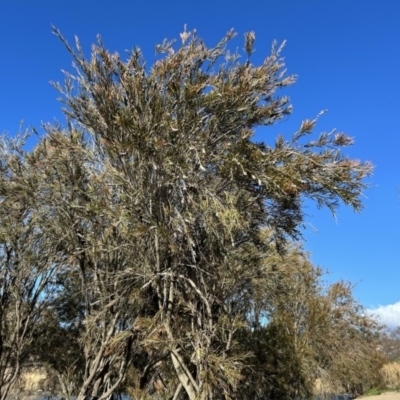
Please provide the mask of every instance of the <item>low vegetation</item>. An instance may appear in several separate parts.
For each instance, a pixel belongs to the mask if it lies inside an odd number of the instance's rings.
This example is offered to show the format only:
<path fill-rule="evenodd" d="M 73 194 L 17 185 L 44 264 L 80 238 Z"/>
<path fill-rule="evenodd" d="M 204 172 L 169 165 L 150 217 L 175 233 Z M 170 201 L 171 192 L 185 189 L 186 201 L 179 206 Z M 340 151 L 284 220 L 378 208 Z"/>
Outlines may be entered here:
<path fill-rule="evenodd" d="M 400 390 L 400 363 L 398 362 L 391 362 L 384 364 L 383 367 L 382 366 L 381 371 L 383 382 L 384 387 L 393 390 Z"/>

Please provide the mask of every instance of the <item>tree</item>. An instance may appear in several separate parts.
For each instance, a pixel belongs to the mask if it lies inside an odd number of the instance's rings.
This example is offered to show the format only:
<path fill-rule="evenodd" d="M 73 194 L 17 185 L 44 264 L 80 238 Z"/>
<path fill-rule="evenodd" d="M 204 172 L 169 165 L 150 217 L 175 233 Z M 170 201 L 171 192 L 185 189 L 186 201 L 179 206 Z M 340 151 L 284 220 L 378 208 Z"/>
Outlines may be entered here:
<path fill-rule="evenodd" d="M 23 150 L 26 138 L 25 134 L 13 139 L 1 138 L 0 149 L 0 304 L 0 399 L 5 400 L 19 377 L 23 363 L 30 360 L 33 339 L 36 327 L 52 296 L 52 285 L 57 265 L 51 262 L 57 258 L 51 255 L 52 245 L 42 236 L 40 227 L 37 223 L 39 215 L 36 205 L 37 181 L 33 167 L 36 159 L 31 155 L 26 154 Z"/>
<path fill-rule="evenodd" d="M 256 323 L 265 308 L 259 307 L 260 287 L 270 288 L 270 274 L 264 263 L 277 246 L 282 253 L 288 238 L 297 237 L 304 218 L 302 203 L 307 198 L 334 211 L 341 201 L 357 210 L 361 209 L 360 195 L 365 187 L 364 179 L 371 171 L 371 165 L 343 157 L 339 148 L 353 144 L 345 134 L 323 133 L 315 140 L 306 141 L 317 121 L 305 120 L 289 142 L 279 135 L 274 144 L 257 143 L 252 140 L 256 128 L 273 124 L 290 114 L 289 98 L 277 96 L 277 90 L 293 84 L 295 77 L 285 77 L 279 48 L 274 44 L 271 53 L 259 67 L 250 62 L 255 37 L 253 32 L 245 35 L 246 62 L 241 63 L 238 54 L 227 51 L 228 42 L 236 35 L 231 31 L 213 48 L 208 49 L 195 32 L 182 32 L 182 44 L 175 49 L 171 41 L 156 47 L 160 57 L 151 69 L 147 69 L 141 51 L 136 47 L 124 63 L 118 54 L 110 54 L 101 43 L 93 47 L 90 60 L 86 60 L 77 39 L 75 51 L 55 29 L 74 59 L 78 75 L 67 74 L 64 88 L 59 84 L 53 84 L 62 93 L 68 127 L 46 125 L 45 135 L 27 157 L 35 158 L 38 193 L 36 198 L 45 255 L 51 247 L 59 257 L 51 262 L 79 284 L 79 296 L 82 307 L 80 343 L 83 349 L 85 367 L 77 398 L 82 400 L 89 395 L 106 400 L 123 384 L 129 364 L 136 377 L 133 390 L 137 398 L 145 398 L 156 391 L 170 398 L 236 398 L 252 353 L 238 343 L 238 333 Z"/>
<path fill-rule="evenodd" d="M 68 400 L 72 399 L 82 385 L 85 371 L 84 347 L 81 340 L 85 328 L 83 323 L 85 311 L 80 283 L 76 276 L 67 271 L 60 271 L 55 282 L 56 290 L 56 295 L 48 305 L 38 325 L 33 338 L 35 344 L 32 350 L 35 359 L 39 361 L 42 366 L 46 368 L 48 386 L 47 391 L 57 394 Z"/>
<path fill-rule="evenodd" d="M 380 339 L 380 346 L 381 350 L 387 359 L 394 362 L 400 362 L 400 326 L 395 327 L 397 328 L 391 329 L 387 329 L 383 332 Z"/>
<path fill-rule="evenodd" d="M 55 308 L 55 325 L 44 324 L 45 328 L 52 328 L 71 335 L 76 344 L 74 365 L 83 359 L 84 368 L 78 372 L 75 367 L 75 382 L 64 381 L 70 374 L 69 366 L 59 361 L 45 358 L 46 362 L 53 362 L 53 367 L 64 384 L 63 396 L 72 397 L 73 393 L 65 389 L 69 386 L 73 388 L 79 384 L 77 399 L 83 399 L 88 396 L 104 398 L 110 397 L 123 380 L 128 363 L 132 342 L 131 336 L 123 333 L 134 325 L 132 321 L 137 318 L 136 311 L 130 307 L 129 299 L 135 288 L 137 277 L 133 275 L 128 276 L 128 259 L 133 256 L 118 227 L 120 211 L 116 194 L 109 186 L 113 184 L 105 177 L 99 178 L 102 166 L 97 156 L 84 141 L 84 133 L 74 130 L 61 132 L 51 127 L 47 127 L 47 137 L 33 150 L 38 160 L 36 167 L 36 174 L 40 180 L 39 200 L 45 217 L 40 221 L 43 236 L 54 242 L 54 246 L 63 256 L 58 275 L 58 295 L 53 304 Z M 123 341 L 118 336 L 121 332 Z"/>
<path fill-rule="evenodd" d="M 310 392 L 315 389 L 316 381 L 320 394 L 330 394 L 335 390 L 358 395 L 380 383 L 379 367 L 384 363 L 378 349 L 381 326 L 367 315 L 366 311 L 353 297 L 351 284 L 341 281 L 328 285 L 324 284 L 321 278 L 323 275 L 321 269 L 313 266 L 309 260 L 308 255 L 298 246 L 292 246 L 281 260 L 277 257 L 268 257 L 266 261 L 274 277 L 274 288 L 269 288 L 267 304 L 267 315 L 270 322 L 266 330 L 280 328 L 282 333 L 277 335 L 289 341 L 293 352 L 292 358 L 299 360 L 301 367 L 297 377 L 300 390 L 306 389 Z M 308 395 L 301 393 L 292 393 L 291 398 Z M 291 389 L 297 387 L 293 383 Z"/>

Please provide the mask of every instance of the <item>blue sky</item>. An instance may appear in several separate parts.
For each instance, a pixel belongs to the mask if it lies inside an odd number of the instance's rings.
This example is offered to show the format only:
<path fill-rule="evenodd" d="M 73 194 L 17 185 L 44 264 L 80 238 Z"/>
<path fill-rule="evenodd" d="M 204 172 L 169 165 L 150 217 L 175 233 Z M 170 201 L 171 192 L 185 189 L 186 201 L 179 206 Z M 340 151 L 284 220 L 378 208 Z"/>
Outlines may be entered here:
<path fill-rule="evenodd" d="M 17 132 L 20 120 L 24 120 L 26 126 L 40 126 L 41 122 L 63 121 L 56 92 L 49 84 L 50 80 L 63 80 L 61 69 L 71 70 L 71 58 L 61 43 L 51 32 L 51 23 L 59 28 L 70 43 L 77 34 L 87 53 L 99 32 L 108 48 L 121 54 L 137 45 L 141 47 L 150 66 L 154 59 L 154 45 L 166 38 L 178 38 L 186 23 L 189 30 L 195 28 L 208 45 L 214 45 L 232 26 L 239 34 L 234 44 L 241 49 L 244 32 L 254 30 L 256 34 L 256 52 L 252 60 L 256 65 L 268 54 L 273 40 L 288 41 L 283 53 L 289 74 L 298 74 L 298 82 L 283 93 L 290 96 L 294 111 L 290 118 L 276 126 L 258 131 L 257 139 L 268 141 L 278 133 L 292 134 L 303 119 L 314 118 L 322 109 L 329 109 L 317 126 L 317 132 L 336 128 L 355 138 L 355 145 L 344 152 L 352 157 L 370 161 L 376 166 L 374 174 L 368 181 L 373 187 L 365 192 L 365 208 L 360 215 L 341 206 L 335 221 L 326 210 L 318 210 L 307 204 L 307 228 L 304 233 L 305 245 L 315 263 L 329 270 L 328 281 L 342 279 L 355 282 L 355 297 L 368 309 L 376 309 L 386 323 L 400 324 L 400 270 L 399 266 L 400 200 L 400 131 L 400 0 L 204 0 L 200 2 L 177 0 L 162 1 L 106 0 L 0 0 L 0 131 Z"/>

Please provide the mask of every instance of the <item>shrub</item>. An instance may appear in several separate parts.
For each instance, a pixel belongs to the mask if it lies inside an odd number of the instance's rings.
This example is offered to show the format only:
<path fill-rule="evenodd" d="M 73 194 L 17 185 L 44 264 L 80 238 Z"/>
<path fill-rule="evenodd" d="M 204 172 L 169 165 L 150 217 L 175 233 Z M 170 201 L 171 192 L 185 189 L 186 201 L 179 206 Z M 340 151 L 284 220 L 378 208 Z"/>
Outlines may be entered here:
<path fill-rule="evenodd" d="M 398 362 L 391 362 L 386 364 L 381 368 L 381 372 L 384 384 L 386 388 L 397 390 L 400 390 L 400 363 Z"/>

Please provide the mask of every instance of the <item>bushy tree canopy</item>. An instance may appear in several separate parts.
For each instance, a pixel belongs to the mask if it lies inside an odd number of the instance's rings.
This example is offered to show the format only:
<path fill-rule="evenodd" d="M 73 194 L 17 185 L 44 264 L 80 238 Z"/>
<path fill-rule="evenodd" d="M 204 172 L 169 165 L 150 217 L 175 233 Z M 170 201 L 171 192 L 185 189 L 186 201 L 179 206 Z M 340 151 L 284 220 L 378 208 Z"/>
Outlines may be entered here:
<path fill-rule="evenodd" d="M 26 225 L 35 234 L 23 242 L 36 253 L 47 256 L 40 265 L 47 265 L 48 272 L 37 271 L 37 276 L 49 278 L 55 270 L 54 296 L 40 322 L 42 335 L 49 326 L 55 337 L 62 331 L 77 345 L 81 367 L 78 386 L 68 386 L 69 369 L 64 365 L 58 369 L 65 396 L 72 396 L 67 387 L 74 387 L 79 400 L 89 395 L 107 399 L 123 384 L 128 368 L 133 399 L 156 395 L 174 399 L 201 399 L 238 398 L 255 351 L 250 339 L 266 322 L 265 316 L 274 311 L 273 321 L 287 329 L 287 339 L 296 350 L 297 366 L 303 368 L 303 349 L 321 354 L 316 348 L 292 342 L 303 338 L 293 325 L 295 319 L 287 309 L 298 277 L 290 267 L 277 281 L 284 289 L 281 293 L 274 288 L 274 276 L 267 261 L 284 255 L 288 238 L 297 238 L 304 220 L 303 201 L 310 199 L 334 212 L 340 201 L 358 210 L 365 177 L 372 172 L 370 164 L 344 157 L 339 149 L 352 144 L 352 139 L 341 133 L 324 133 L 315 138 L 313 132 L 317 120 L 305 120 L 290 141 L 278 136 L 273 144 L 254 142 L 253 137 L 257 127 L 273 125 L 291 112 L 289 99 L 278 95 L 278 90 L 294 83 L 294 77 L 285 77 L 280 48 L 274 44 L 270 55 L 258 67 L 251 63 L 255 34 L 245 34 L 245 60 L 227 50 L 228 43 L 236 35 L 231 31 L 214 47 L 208 49 L 195 32 L 182 32 L 180 46 L 166 41 L 156 49 L 160 57 L 151 68 L 147 68 L 141 50 L 135 47 L 126 61 L 107 51 L 100 39 L 93 47 L 90 59 L 85 58 L 78 40 L 75 49 L 54 29 L 74 57 L 76 75 L 66 73 L 65 85 L 53 84 L 62 94 L 68 127 L 48 125 L 35 148 L 26 152 L 21 145 L 11 152 L 4 150 L 1 156 L 0 194 L 3 205 L 31 198 L 33 210 L 17 216 L 4 215 L 21 229 Z M 271 394 L 272 381 L 268 388 L 261 384 L 256 390 L 261 399 Z M 314 283 L 300 281 L 298 289 L 315 291 Z M 254 392 L 242 391 L 242 398 L 254 398 Z M 2 235 L 4 246 L 8 246 L 12 238 Z M 26 171 L 29 181 L 21 181 L 21 171 Z M 327 295 L 327 304 L 336 302 Z"/>

